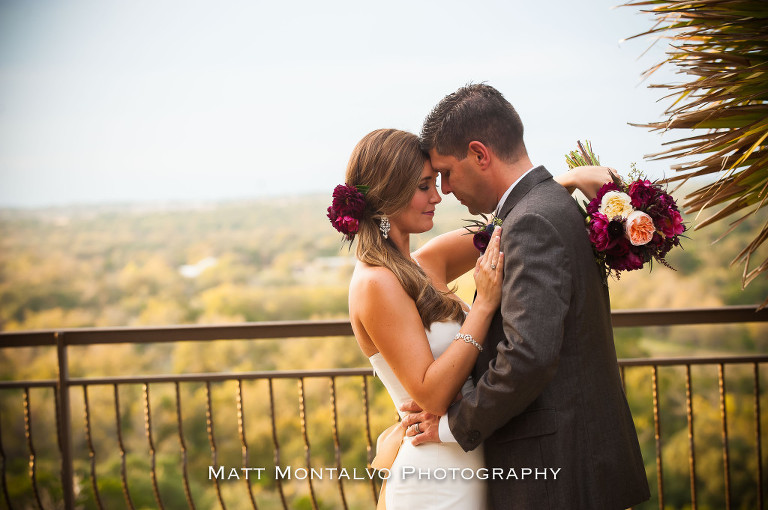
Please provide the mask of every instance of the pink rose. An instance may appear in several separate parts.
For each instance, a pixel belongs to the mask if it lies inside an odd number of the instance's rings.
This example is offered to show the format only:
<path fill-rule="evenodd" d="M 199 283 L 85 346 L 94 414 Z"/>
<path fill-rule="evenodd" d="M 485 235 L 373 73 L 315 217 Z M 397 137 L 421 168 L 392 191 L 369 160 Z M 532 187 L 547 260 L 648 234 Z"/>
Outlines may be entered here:
<path fill-rule="evenodd" d="M 641 246 L 647 244 L 652 240 L 656 229 L 650 216 L 642 211 L 635 210 L 628 215 L 625 228 L 627 237 L 634 246 Z"/>

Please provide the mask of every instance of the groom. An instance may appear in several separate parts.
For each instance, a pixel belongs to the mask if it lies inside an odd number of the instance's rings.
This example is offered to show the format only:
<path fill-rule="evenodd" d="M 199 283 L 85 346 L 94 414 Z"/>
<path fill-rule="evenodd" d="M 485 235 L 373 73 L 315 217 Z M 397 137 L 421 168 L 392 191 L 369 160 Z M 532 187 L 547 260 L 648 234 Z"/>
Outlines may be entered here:
<path fill-rule="evenodd" d="M 505 260 L 502 301 L 472 375 L 477 387 L 452 406 L 440 420 L 413 405 L 403 423 L 416 445 L 428 441 L 458 442 L 467 452 L 483 444 L 489 476 L 490 500 L 493 508 L 620 510 L 649 499 L 650 495 L 637 437 L 620 378 L 613 339 L 608 290 L 604 284 L 576 203 L 543 166 L 533 167 L 523 142 L 523 126 L 513 106 L 494 88 L 481 84 L 466 86 L 445 97 L 426 118 L 421 135 L 423 149 L 429 153 L 432 166 L 440 173 L 443 194 L 451 193 L 474 214 L 494 212 L 503 221 L 502 244 Z"/>

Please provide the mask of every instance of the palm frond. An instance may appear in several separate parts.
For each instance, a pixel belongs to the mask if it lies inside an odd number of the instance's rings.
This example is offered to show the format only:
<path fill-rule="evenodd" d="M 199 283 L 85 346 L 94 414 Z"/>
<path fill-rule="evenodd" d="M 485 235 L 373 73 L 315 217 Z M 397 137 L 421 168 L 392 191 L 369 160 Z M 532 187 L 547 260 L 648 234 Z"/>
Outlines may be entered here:
<path fill-rule="evenodd" d="M 679 72 L 690 79 L 685 83 L 651 85 L 668 91 L 673 103 L 665 112 L 665 121 L 633 125 L 659 131 L 681 129 L 705 132 L 666 143 L 670 148 L 645 157 L 656 160 L 685 158 L 684 162 L 670 165 L 679 174 L 666 180 L 683 183 L 696 176 L 715 175 L 715 182 L 702 186 L 685 198 L 687 211 L 702 214 L 705 210 L 716 209 L 710 216 L 697 223 L 696 230 L 740 212 L 741 218 L 733 222 L 723 237 L 752 215 L 765 216 L 768 203 L 768 3 L 764 0 L 637 0 L 623 4 L 653 15 L 656 22 L 653 28 L 629 38 L 652 36 L 670 41 L 666 59 L 643 72 L 646 78 L 665 65 L 675 66 Z M 746 286 L 759 275 L 768 272 L 768 256 L 750 269 L 753 256 L 768 237 L 768 220 L 754 238 L 733 260 L 732 264 L 743 263 L 742 285 Z M 761 306 L 768 306 L 768 298 Z"/>

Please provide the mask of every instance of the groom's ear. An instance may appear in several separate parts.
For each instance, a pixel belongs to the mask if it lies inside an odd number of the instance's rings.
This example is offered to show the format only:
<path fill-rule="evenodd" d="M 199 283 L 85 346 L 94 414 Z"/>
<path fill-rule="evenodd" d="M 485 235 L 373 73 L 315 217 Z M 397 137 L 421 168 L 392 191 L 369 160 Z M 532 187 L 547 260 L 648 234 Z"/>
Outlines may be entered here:
<path fill-rule="evenodd" d="M 477 141 L 471 141 L 468 146 L 468 152 L 467 157 L 472 158 L 472 161 L 482 169 L 486 169 L 491 164 L 491 153 L 488 147 L 481 142 Z"/>

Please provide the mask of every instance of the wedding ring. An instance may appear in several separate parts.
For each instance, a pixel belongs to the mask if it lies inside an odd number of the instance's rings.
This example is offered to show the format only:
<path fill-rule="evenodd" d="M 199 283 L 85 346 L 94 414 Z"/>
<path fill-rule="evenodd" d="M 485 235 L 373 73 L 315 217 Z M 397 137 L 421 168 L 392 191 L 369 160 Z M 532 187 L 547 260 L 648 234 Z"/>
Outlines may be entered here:
<path fill-rule="evenodd" d="M 491 267 L 492 270 L 495 270 L 496 268 L 496 264 L 492 264 Z"/>
<path fill-rule="evenodd" d="M 421 432 L 420 427 L 419 429 L 419 424 L 418 422 L 414 424 L 415 428 L 416 434 L 420 434 Z"/>

